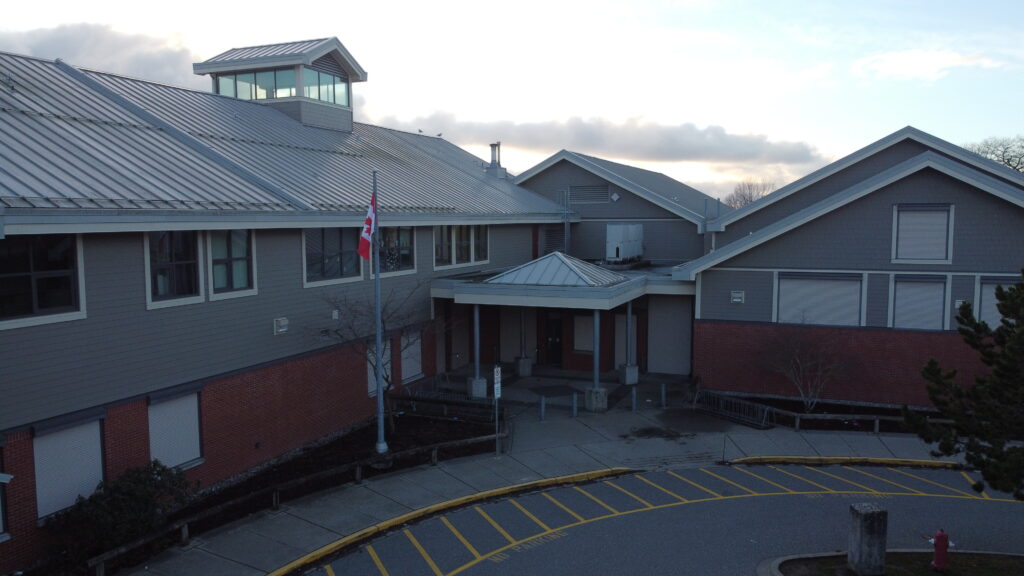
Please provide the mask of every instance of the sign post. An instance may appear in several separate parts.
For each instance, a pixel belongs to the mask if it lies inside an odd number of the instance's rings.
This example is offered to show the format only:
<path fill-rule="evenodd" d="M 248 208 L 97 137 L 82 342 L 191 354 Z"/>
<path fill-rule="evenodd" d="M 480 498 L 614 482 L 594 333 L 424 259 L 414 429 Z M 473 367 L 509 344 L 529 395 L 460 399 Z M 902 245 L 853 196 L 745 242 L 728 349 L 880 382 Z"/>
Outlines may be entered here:
<path fill-rule="evenodd" d="M 500 439 L 499 435 L 500 431 L 499 406 L 499 402 L 502 393 L 501 384 L 501 365 L 496 365 L 494 369 L 494 386 L 495 426 L 495 446 L 496 456 L 500 456 Z"/>

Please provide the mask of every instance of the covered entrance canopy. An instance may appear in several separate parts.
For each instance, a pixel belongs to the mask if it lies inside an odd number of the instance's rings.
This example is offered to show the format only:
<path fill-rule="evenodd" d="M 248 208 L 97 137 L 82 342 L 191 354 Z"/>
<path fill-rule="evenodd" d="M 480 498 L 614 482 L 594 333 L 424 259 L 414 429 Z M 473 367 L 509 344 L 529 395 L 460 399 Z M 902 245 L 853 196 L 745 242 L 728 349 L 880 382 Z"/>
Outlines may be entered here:
<path fill-rule="evenodd" d="M 599 312 L 613 309 L 625 303 L 627 307 L 627 318 L 632 317 L 632 301 L 644 295 L 647 283 L 644 276 L 627 276 L 575 258 L 560 252 L 554 252 L 491 277 L 476 281 L 437 280 L 432 287 L 432 296 L 452 298 L 455 303 L 473 305 L 473 341 L 475 362 L 474 369 L 475 379 L 480 380 L 480 335 L 479 306 L 484 305 L 593 310 L 593 386 L 599 388 L 601 337 Z M 635 349 L 632 322 L 627 322 L 627 366 L 635 366 Z"/>

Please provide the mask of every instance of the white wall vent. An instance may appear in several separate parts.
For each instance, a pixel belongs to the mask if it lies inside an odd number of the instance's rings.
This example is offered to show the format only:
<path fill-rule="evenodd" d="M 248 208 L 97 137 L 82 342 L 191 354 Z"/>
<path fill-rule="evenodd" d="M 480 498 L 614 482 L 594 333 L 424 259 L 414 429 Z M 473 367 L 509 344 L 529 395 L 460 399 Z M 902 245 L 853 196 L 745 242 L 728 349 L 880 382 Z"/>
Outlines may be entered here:
<path fill-rule="evenodd" d="M 289 324 L 288 318 L 284 317 L 279 318 L 275 318 L 273 321 L 273 332 L 275 336 L 287 333 Z"/>
<path fill-rule="evenodd" d="M 626 224 L 608 223 L 606 230 L 606 253 L 605 260 L 611 263 L 628 262 L 638 260 L 643 257 L 643 224 Z"/>

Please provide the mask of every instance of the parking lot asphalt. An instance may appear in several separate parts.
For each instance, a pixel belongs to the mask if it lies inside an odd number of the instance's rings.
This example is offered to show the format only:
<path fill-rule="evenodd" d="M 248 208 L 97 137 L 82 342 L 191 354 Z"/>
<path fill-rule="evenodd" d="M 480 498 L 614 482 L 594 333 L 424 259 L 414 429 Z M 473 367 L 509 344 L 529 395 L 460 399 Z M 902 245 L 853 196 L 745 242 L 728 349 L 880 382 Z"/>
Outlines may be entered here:
<path fill-rule="evenodd" d="M 538 385 L 567 385 L 583 390 L 590 382 L 558 378 L 534 378 L 505 388 L 504 399 L 509 400 L 514 432 L 507 452 L 497 456 L 493 453 L 450 460 L 351 483 L 282 504 L 279 509 L 264 511 L 192 538 L 186 546 L 172 548 L 124 573 L 135 575 L 235 575 L 284 574 L 315 563 L 342 548 L 415 520 L 468 504 L 547 485 L 585 481 L 635 471 L 666 471 L 708 468 L 716 463 L 758 458 L 781 464 L 791 460 L 831 458 L 833 463 L 875 461 L 889 466 L 957 464 L 953 459 L 935 459 L 930 454 L 930 447 L 913 435 L 800 431 L 780 427 L 757 430 L 691 411 L 680 397 L 669 397 L 666 408 L 661 406 L 662 392 L 659 382 L 642 381 L 637 387 L 636 407 L 628 396 L 603 413 L 580 412 L 573 418 L 567 399 L 548 399 L 543 421 L 540 417 L 538 397 L 529 389 Z"/>

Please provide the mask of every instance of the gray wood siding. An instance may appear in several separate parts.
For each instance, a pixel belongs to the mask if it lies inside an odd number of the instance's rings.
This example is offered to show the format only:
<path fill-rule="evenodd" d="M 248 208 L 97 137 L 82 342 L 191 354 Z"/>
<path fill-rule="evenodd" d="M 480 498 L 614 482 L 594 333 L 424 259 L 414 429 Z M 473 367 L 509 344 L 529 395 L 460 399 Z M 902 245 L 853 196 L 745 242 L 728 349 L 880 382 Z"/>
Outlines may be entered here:
<path fill-rule="evenodd" d="M 770 322 L 772 318 L 774 281 L 773 272 L 746 271 L 709 270 L 701 275 L 699 294 L 702 319 Z M 743 290 L 745 299 L 744 304 L 735 304 L 730 301 L 731 292 L 735 290 Z"/>
<path fill-rule="evenodd" d="M 255 238 L 258 295 L 146 311 L 145 257 L 142 233 L 83 235 L 88 318 L 82 320 L 0 331 L 0 424 L 2 430 L 219 375 L 336 344 L 336 340 L 320 337 L 320 329 L 335 327 L 329 297 L 345 297 L 354 305 L 372 309 L 372 286 L 367 269 L 362 281 L 303 289 L 301 230 L 257 230 Z M 382 294 L 416 291 L 408 303 L 410 322 L 429 319 L 429 278 L 522 263 L 530 258 L 532 247 L 531 226 L 491 226 L 490 263 L 437 272 L 432 271 L 432 233 L 429 226 L 417 229 L 417 274 L 382 278 Z M 289 333 L 273 336 L 273 318 L 288 317 Z"/>
<path fill-rule="evenodd" d="M 650 295 L 648 301 L 649 324 L 648 329 L 648 372 L 684 375 L 691 373 L 693 297 Z"/>
<path fill-rule="evenodd" d="M 644 241 L 644 258 L 653 261 L 681 262 L 697 258 L 702 255 L 703 245 L 703 236 L 699 234 L 696 225 L 688 221 L 678 218 L 671 221 L 604 220 L 592 221 L 585 221 L 572 225 L 571 235 L 572 255 L 583 259 L 592 260 L 603 259 L 606 255 L 607 226 L 609 223 L 642 224 Z"/>
<path fill-rule="evenodd" d="M 790 214 L 799 211 L 851 186 L 927 150 L 925 146 L 914 141 L 907 140 L 890 147 L 804 189 L 797 192 L 729 225 L 726 230 L 718 234 L 716 245 L 720 247 L 757 231 Z"/>
<path fill-rule="evenodd" d="M 886 327 L 888 324 L 889 308 L 888 310 L 890 276 L 887 274 L 869 274 L 868 278 L 866 312 L 866 325 L 874 327 Z"/>
<path fill-rule="evenodd" d="M 970 276 L 953 276 L 951 284 L 947 289 L 951 290 L 949 302 L 949 323 L 950 329 L 956 330 L 957 326 L 956 317 L 958 313 L 957 300 L 963 300 L 971 303 L 973 312 L 978 316 L 978 302 L 974 301 L 975 291 L 975 278 Z"/>
<path fill-rule="evenodd" d="M 1020 247 L 1024 245 L 1024 210 L 933 170 L 923 170 L 731 259 L 721 265 L 731 267 L 878 270 L 906 272 L 1014 272 L 1021 267 Z M 893 206 L 902 203 L 946 203 L 954 205 L 953 255 L 952 264 L 910 264 L 892 263 L 892 246 Z"/>

